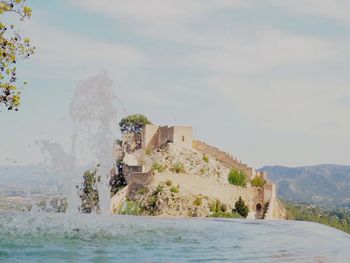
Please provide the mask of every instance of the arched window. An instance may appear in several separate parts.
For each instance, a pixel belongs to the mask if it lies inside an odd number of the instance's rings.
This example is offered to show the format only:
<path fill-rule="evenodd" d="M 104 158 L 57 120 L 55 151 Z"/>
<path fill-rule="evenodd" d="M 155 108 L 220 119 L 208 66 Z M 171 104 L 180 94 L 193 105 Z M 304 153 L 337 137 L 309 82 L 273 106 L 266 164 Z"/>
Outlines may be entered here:
<path fill-rule="evenodd" d="M 256 212 L 260 213 L 262 208 L 261 204 L 259 202 L 256 206 Z"/>

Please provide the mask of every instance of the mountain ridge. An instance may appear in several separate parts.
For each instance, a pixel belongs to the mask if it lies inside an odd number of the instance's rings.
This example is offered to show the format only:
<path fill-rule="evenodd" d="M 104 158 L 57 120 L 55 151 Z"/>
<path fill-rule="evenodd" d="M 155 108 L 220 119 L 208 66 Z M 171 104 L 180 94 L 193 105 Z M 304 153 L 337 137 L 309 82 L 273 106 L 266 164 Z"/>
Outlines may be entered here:
<path fill-rule="evenodd" d="M 350 166 L 346 165 L 332 164 L 321 164 L 315 165 L 293 167 L 289 167 L 280 165 L 264 166 L 258 170 L 268 172 L 268 178 L 277 185 L 279 197 L 287 201 L 313 204 L 323 206 L 346 207 L 350 208 Z"/>

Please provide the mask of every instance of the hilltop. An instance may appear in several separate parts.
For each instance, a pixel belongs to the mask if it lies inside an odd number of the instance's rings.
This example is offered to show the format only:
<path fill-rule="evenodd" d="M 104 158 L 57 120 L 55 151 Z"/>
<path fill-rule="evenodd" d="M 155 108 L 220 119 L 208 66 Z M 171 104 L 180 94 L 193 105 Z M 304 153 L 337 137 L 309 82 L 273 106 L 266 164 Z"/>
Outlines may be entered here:
<path fill-rule="evenodd" d="M 122 137 L 118 142 L 115 152 L 118 167 L 114 172 L 114 181 L 125 183 L 120 187 L 116 187 L 115 194 L 112 198 L 111 207 L 111 213 L 128 214 L 187 216 L 197 216 L 204 217 L 213 216 L 234 217 L 238 216 L 263 219 L 284 218 L 286 213 L 276 197 L 274 184 L 268 181 L 266 173 L 256 171 L 233 156 L 207 144 L 192 138 L 192 126 L 159 126 L 149 123 L 137 123 L 138 116 L 129 116 L 130 123 L 124 119 L 121 123 L 122 131 Z M 143 115 L 142 121 L 147 122 Z"/>
<path fill-rule="evenodd" d="M 278 192 L 278 196 L 287 201 L 291 201 L 301 203 L 313 204 L 323 206 L 345 207 L 350 208 L 350 166 L 346 166 L 330 164 L 326 164 L 322 165 L 308 166 L 294 168 L 282 166 L 265 166 L 258 170 L 267 172 L 269 175 L 269 179 L 277 185 Z"/>

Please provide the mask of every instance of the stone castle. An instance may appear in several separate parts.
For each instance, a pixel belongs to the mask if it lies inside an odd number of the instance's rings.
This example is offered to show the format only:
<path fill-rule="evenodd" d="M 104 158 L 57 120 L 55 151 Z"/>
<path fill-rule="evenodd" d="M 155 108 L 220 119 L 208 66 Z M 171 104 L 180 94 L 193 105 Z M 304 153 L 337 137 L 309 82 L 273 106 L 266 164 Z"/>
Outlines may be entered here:
<path fill-rule="evenodd" d="M 266 173 L 257 171 L 242 162 L 230 154 L 220 150 L 203 142 L 193 139 L 193 131 L 192 127 L 186 126 L 161 126 L 146 124 L 140 134 L 124 134 L 122 141 L 122 150 L 116 151 L 117 159 L 123 159 L 122 169 L 129 186 L 128 191 L 136 191 L 144 186 L 153 182 L 158 182 L 170 177 L 173 181 L 184 184 L 184 188 L 190 187 L 191 182 L 193 185 L 191 191 L 198 194 L 204 194 L 220 199 L 220 201 L 232 204 L 237 201 L 240 196 L 248 205 L 250 212 L 248 218 L 267 219 L 283 218 L 284 211 L 276 196 L 276 186 L 268 181 Z M 181 176 L 168 174 L 167 175 L 155 174 L 151 171 L 150 166 L 146 167 L 144 160 L 147 152 L 156 151 L 168 144 L 210 157 L 216 162 L 230 170 L 232 169 L 244 172 L 250 182 L 254 177 L 260 177 L 264 179 L 266 183 L 260 187 L 252 187 L 249 182 L 247 187 L 241 187 L 229 184 L 227 181 L 227 174 L 223 175 L 224 180 L 221 182 L 211 181 L 213 188 L 215 184 L 219 192 L 218 196 L 213 195 L 211 190 L 204 187 L 206 183 L 204 179 L 194 176 L 187 182 L 183 182 Z M 113 198 L 114 206 L 116 208 L 117 198 L 120 198 L 120 193 Z M 197 180 L 198 184 L 192 182 Z"/>

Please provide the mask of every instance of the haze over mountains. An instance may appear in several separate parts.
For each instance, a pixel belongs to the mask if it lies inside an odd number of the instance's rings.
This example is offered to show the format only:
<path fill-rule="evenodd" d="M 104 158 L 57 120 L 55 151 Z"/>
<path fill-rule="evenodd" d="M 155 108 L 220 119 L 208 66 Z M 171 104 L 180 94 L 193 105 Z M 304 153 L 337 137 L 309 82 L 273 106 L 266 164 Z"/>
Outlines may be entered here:
<path fill-rule="evenodd" d="M 277 184 L 279 198 L 289 201 L 312 204 L 323 206 L 346 207 L 350 208 L 350 166 L 345 166 L 329 164 L 312 166 L 298 167 L 294 168 L 281 166 L 266 166 L 259 169 L 267 172 L 269 180 Z M 0 166 L 0 194 L 6 194 L 26 191 L 33 192 L 51 191 L 60 192 L 61 188 L 59 176 L 48 169 L 38 166 L 17 166 Z"/>
<path fill-rule="evenodd" d="M 350 208 L 350 166 L 346 166 L 329 164 L 323 164 L 325 165 L 320 165 L 300 167 L 293 168 L 281 166 L 266 166 L 259 169 L 262 171 L 266 171 L 270 180 L 277 184 L 278 190 L 278 195 L 282 200 L 326 206 L 345 207 Z"/>
<path fill-rule="evenodd" d="M 59 175 L 53 171 L 45 167 L 33 165 L 27 165 L 23 166 L 19 165 L 0 165 L 0 195 L 23 195 L 31 193 L 46 193 L 51 191 L 58 192 L 60 191 L 61 185 L 59 181 Z"/>

